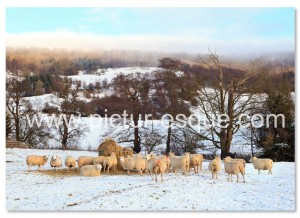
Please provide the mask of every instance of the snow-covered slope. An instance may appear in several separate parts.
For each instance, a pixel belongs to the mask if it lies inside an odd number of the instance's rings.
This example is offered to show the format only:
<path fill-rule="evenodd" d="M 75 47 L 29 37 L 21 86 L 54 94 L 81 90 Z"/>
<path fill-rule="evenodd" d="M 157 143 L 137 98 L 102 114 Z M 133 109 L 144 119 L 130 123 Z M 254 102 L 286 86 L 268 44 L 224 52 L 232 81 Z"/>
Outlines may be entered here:
<path fill-rule="evenodd" d="M 70 78 L 74 81 L 81 81 L 82 83 L 86 83 L 87 86 L 90 83 L 94 84 L 97 82 L 102 82 L 103 80 L 107 80 L 107 82 L 111 82 L 113 78 L 117 76 L 122 73 L 122 74 L 127 75 L 133 73 L 142 73 L 140 74 L 149 73 L 154 71 L 158 68 L 154 67 L 128 67 L 124 68 L 108 68 L 104 70 L 100 69 L 96 72 L 100 74 L 99 75 L 93 74 L 83 74 L 82 70 L 78 75 L 70 76 L 67 77 Z M 103 73 L 100 72 L 104 71 L 103 72 Z"/>
<path fill-rule="evenodd" d="M 280 162 L 274 163 L 273 175 L 268 175 L 265 170 L 258 176 L 251 163 L 246 165 L 246 183 L 227 182 L 227 176 L 222 169 L 218 180 L 212 180 L 211 175 L 207 170 L 208 162 L 204 162 L 204 171 L 197 175 L 191 172 L 188 177 L 178 174 L 171 173 L 164 176 L 164 181 L 154 182 L 149 175 L 140 176 L 134 175 L 129 176 L 121 175 L 104 175 L 94 178 L 82 177 L 78 175 L 72 176 L 52 176 L 43 174 L 35 170 L 28 172 L 25 162 L 26 156 L 30 154 L 43 155 L 59 155 L 64 158 L 68 155 L 72 155 L 77 158 L 82 155 L 96 156 L 96 152 L 47 150 L 6 149 L 6 207 L 8 211 L 45 210 L 84 210 L 95 211 L 104 210 L 108 211 L 123 210 L 167 211 L 171 210 L 226 211 L 274 211 L 281 210 L 290 211 L 295 210 L 295 163 Z M 44 169 L 51 169 L 48 162 Z"/>

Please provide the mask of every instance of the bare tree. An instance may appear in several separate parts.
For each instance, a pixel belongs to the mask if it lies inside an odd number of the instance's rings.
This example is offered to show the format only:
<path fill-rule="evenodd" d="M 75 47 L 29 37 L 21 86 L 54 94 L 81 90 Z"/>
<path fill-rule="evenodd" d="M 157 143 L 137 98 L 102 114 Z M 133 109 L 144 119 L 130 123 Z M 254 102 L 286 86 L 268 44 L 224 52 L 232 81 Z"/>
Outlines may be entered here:
<path fill-rule="evenodd" d="M 79 95 L 79 91 L 76 89 L 72 89 L 72 81 L 65 78 L 61 92 L 58 92 L 58 96 L 61 96 L 61 100 L 53 102 L 58 109 L 58 114 L 62 116 L 61 123 L 58 128 L 57 131 L 58 134 L 55 139 L 60 142 L 63 150 L 69 149 L 73 145 L 74 145 L 79 138 L 84 136 L 88 130 L 86 126 L 79 124 L 79 121 L 74 117 L 79 114 L 80 102 L 78 99 Z"/>
<path fill-rule="evenodd" d="M 255 93 L 257 82 L 253 81 L 254 76 L 265 71 L 261 59 L 257 59 L 251 62 L 243 76 L 235 80 L 226 81 L 223 75 L 223 67 L 217 54 L 210 51 L 210 55 L 204 60 L 204 64 L 211 70 L 214 78 L 214 82 L 208 86 L 203 86 L 199 91 L 197 110 L 205 116 L 206 120 L 201 124 L 203 128 L 202 127 L 197 133 L 204 139 L 210 141 L 213 145 L 221 150 L 221 156 L 224 157 L 229 153 L 234 133 L 235 135 L 241 126 L 238 123 L 240 115 L 244 114 L 250 109 L 250 105 L 257 101 Z M 194 128 L 189 128 L 193 132 L 197 132 Z"/>
<path fill-rule="evenodd" d="M 139 116 L 147 112 L 147 108 L 149 108 L 149 94 L 150 84 L 148 79 L 139 73 L 124 75 L 122 74 L 116 77 L 113 82 L 112 85 L 114 89 L 116 94 L 122 99 L 127 101 L 127 105 L 123 105 L 124 110 L 127 110 L 127 112 L 131 117 L 127 118 L 127 122 L 124 128 L 126 129 L 119 133 L 125 136 L 122 141 L 133 142 L 134 145 L 133 150 L 138 154 L 141 150 L 141 140 L 139 130 L 140 129 L 139 125 L 139 121 L 142 117 Z M 133 138 L 129 138 L 127 133 L 131 132 L 131 129 L 133 129 Z"/>
<path fill-rule="evenodd" d="M 26 80 L 23 78 L 12 77 L 7 79 L 6 90 L 7 88 L 6 97 L 6 103 L 7 113 L 10 118 L 10 133 L 14 136 L 17 141 L 26 142 L 32 146 L 36 146 L 36 145 L 44 143 L 47 139 L 51 138 L 51 134 L 45 126 L 46 125 L 30 125 L 28 121 L 28 117 L 32 118 L 35 113 L 30 102 L 23 98 L 29 88 Z"/>
<path fill-rule="evenodd" d="M 166 113 L 170 115 L 174 118 L 179 113 L 188 115 L 190 112 L 191 101 L 193 100 L 197 93 L 196 91 L 198 86 L 192 78 L 191 75 L 184 71 L 184 65 L 179 59 L 167 57 L 160 60 L 160 64 L 158 69 L 155 74 L 154 83 L 154 87 L 155 93 L 152 97 L 155 102 L 155 111 L 158 115 L 162 115 Z M 171 149 L 172 122 L 170 119 L 168 123 L 168 128 L 166 144 L 166 149 L 165 153 L 168 155 Z"/>

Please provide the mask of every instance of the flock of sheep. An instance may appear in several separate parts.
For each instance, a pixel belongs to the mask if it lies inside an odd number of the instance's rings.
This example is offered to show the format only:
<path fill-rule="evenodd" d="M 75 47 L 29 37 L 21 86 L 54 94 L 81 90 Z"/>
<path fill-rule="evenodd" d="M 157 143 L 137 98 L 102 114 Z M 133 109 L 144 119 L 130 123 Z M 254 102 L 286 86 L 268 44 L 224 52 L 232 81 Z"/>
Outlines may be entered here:
<path fill-rule="evenodd" d="M 174 153 L 170 153 L 169 156 L 163 155 L 158 156 L 153 154 L 144 155 L 138 154 L 134 156 L 123 156 L 119 158 L 119 161 L 123 169 L 126 170 L 129 176 L 131 171 L 137 171 L 141 176 L 144 172 L 154 176 L 157 182 L 157 175 L 161 174 L 161 181 L 163 181 L 163 173 L 169 173 L 171 168 L 176 175 L 177 170 L 181 170 L 186 177 L 190 169 L 194 169 L 194 173 L 198 173 L 202 169 L 203 157 L 201 154 L 193 154 L 185 153 L 181 156 L 175 156 Z M 99 156 L 97 157 L 81 156 L 76 160 L 71 156 L 67 156 L 65 160 L 65 165 L 69 171 L 71 169 L 75 170 L 77 164 L 81 176 L 100 176 L 101 170 L 108 172 L 111 168 L 115 172 L 118 162 L 118 160 L 114 152 L 112 152 L 110 156 Z M 243 178 L 243 182 L 245 182 L 245 165 L 246 161 L 243 159 L 234 159 L 227 157 L 223 159 L 225 172 L 228 174 L 228 181 L 232 181 L 232 175 L 237 175 L 237 182 L 239 182 L 239 174 L 241 174 Z M 251 161 L 253 164 L 254 168 L 258 170 L 258 174 L 260 174 L 260 170 L 269 170 L 269 174 L 272 174 L 273 161 L 270 159 L 260 159 L 252 156 Z M 45 165 L 48 160 L 48 156 L 41 156 L 31 155 L 26 157 L 26 162 L 28 166 L 28 172 L 31 166 L 38 166 L 39 171 L 43 165 Z M 212 178 L 218 178 L 218 175 L 221 169 L 221 158 L 217 155 L 209 164 L 208 169 L 212 174 Z M 61 158 L 57 156 L 51 156 L 50 165 L 54 170 L 61 169 L 63 163 Z"/>

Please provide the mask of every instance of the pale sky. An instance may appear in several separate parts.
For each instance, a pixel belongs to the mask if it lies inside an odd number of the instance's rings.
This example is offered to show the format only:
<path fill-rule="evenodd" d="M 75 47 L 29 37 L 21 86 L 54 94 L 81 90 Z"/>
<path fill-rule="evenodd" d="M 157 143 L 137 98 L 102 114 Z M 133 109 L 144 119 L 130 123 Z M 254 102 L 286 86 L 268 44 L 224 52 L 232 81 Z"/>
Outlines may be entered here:
<path fill-rule="evenodd" d="M 92 50 L 97 49 L 115 49 L 144 50 L 174 52 L 189 52 L 193 53 L 206 52 L 208 47 L 225 54 L 240 53 L 260 53 L 284 51 L 295 51 L 295 8 L 223 8 L 6 8 L 6 46 L 13 46 L 63 48 Z"/>

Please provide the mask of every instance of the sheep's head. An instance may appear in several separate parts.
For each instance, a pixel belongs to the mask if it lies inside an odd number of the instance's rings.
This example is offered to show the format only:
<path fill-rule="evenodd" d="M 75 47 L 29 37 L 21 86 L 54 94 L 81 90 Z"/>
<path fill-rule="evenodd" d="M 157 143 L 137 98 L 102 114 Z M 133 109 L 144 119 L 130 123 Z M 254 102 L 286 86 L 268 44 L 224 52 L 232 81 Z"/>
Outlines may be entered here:
<path fill-rule="evenodd" d="M 112 151 L 111 156 L 115 156 L 114 157 L 116 156 L 114 152 L 113 153 Z"/>
<path fill-rule="evenodd" d="M 48 157 L 47 156 L 43 156 L 44 160 L 47 161 L 48 159 Z"/>
<path fill-rule="evenodd" d="M 189 152 L 185 152 L 184 155 L 184 156 L 189 157 L 190 155 L 190 153 Z"/>
<path fill-rule="evenodd" d="M 57 158 L 57 156 L 55 154 L 53 157 L 52 155 L 52 160 L 56 160 Z"/>
<path fill-rule="evenodd" d="M 250 162 L 254 162 L 252 161 L 257 160 L 257 157 L 253 156 L 252 156 L 250 160 Z"/>
<path fill-rule="evenodd" d="M 96 165 L 96 169 L 100 171 L 101 173 L 102 165 L 98 164 L 97 164 Z"/>
<path fill-rule="evenodd" d="M 150 161 L 151 154 L 147 154 L 146 157 L 147 162 L 149 159 Z"/>
<path fill-rule="evenodd" d="M 125 158 L 126 157 L 123 156 L 119 157 L 120 162 L 123 162 Z"/>

